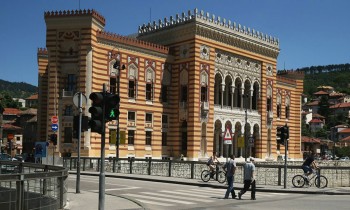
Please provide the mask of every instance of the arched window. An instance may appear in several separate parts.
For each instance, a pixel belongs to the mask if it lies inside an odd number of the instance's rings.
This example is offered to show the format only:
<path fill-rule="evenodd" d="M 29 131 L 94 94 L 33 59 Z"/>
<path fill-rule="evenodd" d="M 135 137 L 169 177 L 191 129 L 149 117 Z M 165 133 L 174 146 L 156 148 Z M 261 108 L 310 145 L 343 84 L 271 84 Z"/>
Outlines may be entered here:
<path fill-rule="evenodd" d="M 279 94 L 277 94 L 277 118 L 281 118 L 281 95 Z"/>
<path fill-rule="evenodd" d="M 286 96 L 285 101 L 285 118 L 288 119 L 289 119 L 290 115 L 290 100 L 289 96 Z"/>

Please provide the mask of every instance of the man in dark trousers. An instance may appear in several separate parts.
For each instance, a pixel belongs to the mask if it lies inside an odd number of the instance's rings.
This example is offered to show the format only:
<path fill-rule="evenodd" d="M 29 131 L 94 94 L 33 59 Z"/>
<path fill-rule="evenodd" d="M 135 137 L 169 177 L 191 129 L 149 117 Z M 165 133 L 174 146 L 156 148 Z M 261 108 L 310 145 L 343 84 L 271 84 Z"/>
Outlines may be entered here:
<path fill-rule="evenodd" d="M 244 188 L 238 193 L 238 197 L 240 200 L 242 196 L 250 187 L 251 185 L 251 200 L 256 200 L 255 193 L 256 195 L 256 184 L 254 175 L 255 169 L 254 160 L 253 158 L 249 158 L 251 159 L 245 163 L 244 168 Z"/>
<path fill-rule="evenodd" d="M 233 199 L 236 198 L 236 197 L 233 185 L 235 171 L 236 169 L 236 164 L 234 160 L 236 156 L 232 155 L 231 154 L 230 159 L 224 166 L 225 172 L 226 170 L 226 175 L 228 184 L 227 191 L 226 191 L 224 199 L 228 199 L 230 192 L 231 194 Z"/>
<path fill-rule="evenodd" d="M 318 167 L 315 161 L 314 156 L 315 155 L 314 152 L 311 152 L 311 153 L 307 159 L 303 162 L 302 168 L 304 172 L 304 175 L 308 178 L 307 181 L 308 179 L 307 183 L 309 180 L 309 175 L 312 174 L 313 169 L 318 169 Z"/>

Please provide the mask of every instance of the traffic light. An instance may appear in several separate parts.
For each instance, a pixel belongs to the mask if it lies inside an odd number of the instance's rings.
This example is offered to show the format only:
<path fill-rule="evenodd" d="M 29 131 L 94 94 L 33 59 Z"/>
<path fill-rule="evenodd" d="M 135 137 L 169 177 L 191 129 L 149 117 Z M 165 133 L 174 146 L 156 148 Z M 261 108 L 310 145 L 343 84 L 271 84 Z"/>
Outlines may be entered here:
<path fill-rule="evenodd" d="M 105 97 L 105 117 L 106 121 L 116 120 L 116 119 L 119 114 L 119 104 L 120 100 L 119 95 L 111 94 L 107 94 Z"/>
<path fill-rule="evenodd" d="M 286 124 L 284 127 L 284 139 L 288 141 L 289 139 L 289 128 Z"/>
<path fill-rule="evenodd" d="M 281 127 L 277 127 L 277 144 L 281 144 L 284 145 L 285 141 L 284 143 L 285 139 L 285 127 L 283 126 Z"/>
<path fill-rule="evenodd" d="M 53 145 L 57 145 L 57 134 L 51 134 L 50 139 L 52 141 Z"/>
<path fill-rule="evenodd" d="M 100 134 L 102 134 L 103 130 L 102 129 L 104 121 L 103 111 L 104 103 L 104 93 L 102 92 L 94 92 L 90 94 L 89 99 L 93 100 L 92 101 L 92 105 L 89 109 L 89 111 L 91 114 L 91 118 L 88 124 L 91 129 L 91 132 L 96 132 Z"/>

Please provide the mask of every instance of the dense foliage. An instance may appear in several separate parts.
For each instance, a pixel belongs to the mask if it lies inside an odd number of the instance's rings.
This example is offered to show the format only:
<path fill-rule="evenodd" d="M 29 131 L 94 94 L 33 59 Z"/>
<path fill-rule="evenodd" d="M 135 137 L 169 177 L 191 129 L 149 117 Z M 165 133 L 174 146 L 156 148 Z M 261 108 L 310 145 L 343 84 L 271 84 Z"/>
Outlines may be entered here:
<path fill-rule="evenodd" d="M 350 64 L 341 64 L 337 65 L 332 65 L 312 67 L 303 68 L 297 70 L 305 72 L 304 85 L 304 95 L 305 93 L 310 99 L 316 91 L 318 86 L 332 86 L 338 92 L 350 94 L 350 84 L 349 80 L 350 76 Z"/>
<path fill-rule="evenodd" d="M 4 96 L 5 95 L 9 95 L 13 98 L 22 98 L 24 99 L 38 92 L 38 87 L 32 85 L 27 83 L 21 82 L 10 82 L 3 80 L 0 79 L 0 94 Z"/>
<path fill-rule="evenodd" d="M 13 100 L 13 98 L 20 98 L 24 99 L 38 92 L 38 87 L 22 82 L 11 82 L 5 81 L 0 79 L 0 98 L 1 98 L 0 102 L 0 106 L 4 108 L 19 108 L 21 104 L 17 101 Z"/>

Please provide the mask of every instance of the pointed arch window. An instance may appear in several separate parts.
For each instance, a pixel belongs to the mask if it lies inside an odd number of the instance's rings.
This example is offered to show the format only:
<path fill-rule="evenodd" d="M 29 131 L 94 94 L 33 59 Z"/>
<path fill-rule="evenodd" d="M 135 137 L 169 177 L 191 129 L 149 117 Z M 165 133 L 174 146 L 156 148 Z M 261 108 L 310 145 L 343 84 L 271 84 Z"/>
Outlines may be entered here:
<path fill-rule="evenodd" d="M 277 94 L 277 108 L 276 106 L 277 110 L 277 118 L 281 118 L 281 108 L 282 110 L 281 103 L 281 95 L 279 94 Z"/>
<path fill-rule="evenodd" d="M 289 96 L 286 96 L 285 102 L 286 100 L 285 107 L 285 118 L 288 119 L 289 119 L 290 115 L 290 100 Z"/>

